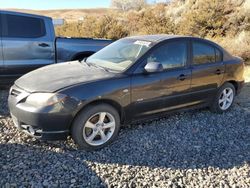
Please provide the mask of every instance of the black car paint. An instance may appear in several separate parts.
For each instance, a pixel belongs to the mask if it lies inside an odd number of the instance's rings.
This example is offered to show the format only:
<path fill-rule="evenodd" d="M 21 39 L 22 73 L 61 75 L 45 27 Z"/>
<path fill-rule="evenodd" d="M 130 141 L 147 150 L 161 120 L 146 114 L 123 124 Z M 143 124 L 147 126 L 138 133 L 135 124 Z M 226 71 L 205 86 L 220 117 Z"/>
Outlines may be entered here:
<path fill-rule="evenodd" d="M 206 106 L 213 100 L 219 87 L 227 81 L 232 82 L 236 87 L 239 92 L 244 81 L 241 75 L 244 67 L 242 60 L 231 56 L 219 46 L 207 40 L 189 37 L 171 37 L 160 41 L 154 42 L 153 47 L 131 67 L 124 72 L 117 74 L 93 67 L 87 68 L 85 64 L 71 63 L 72 66 L 84 66 L 85 68 L 66 72 L 61 73 L 58 69 L 58 73 L 53 71 L 49 73 L 51 83 L 46 81 L 40 80 L 40 74 L 45 74 L 46 67 L 30 73 L 16 81 L 14 88 L 24 90 L 28 92 L 55 92 L 62 93 L 69 96 L 64 105 L 68 105 L 66 109 L 62 106 L 52 106 L 41 109 L 37 112 L 30 112 L 30 107 L 25 106 L 25 103 L 18 103 L 15 98 L 10 93 L 9 100 L 9 105 L 11 113 L 21 122 L 34 126 L 42 127 L 44 132 L 49 134 L 43 134 L 41 139 L 55 139 L 64 138 L 68 135 L 72 122 L 79 111 L 88 105 L 93 105 L 100 102 L 108 103 L 116 108 L 121 116 L 122 124 L 126 124 L 134 120 L 143 118 L 166 111 L 170 111 L 195 106 Z M 166 71 L 153 73 L 149 74 L 144 72 L 145 58 L 153 49 L 165 43 L 174 40 L 186 40 L 188 44 L 189 53 L 187 65 L 183 68 L 171 69 Z M 199 40 L 217 47 L 223 54 L 224 61 L 210 65 L 206 65 L 192 66 L 191 44 L 191 40 Z M 84 76 L 85 69 L 89 72 L 88 76 Z M 219 75 L 217 69 L 221 69 L 221 73 Z M 63 64 L 62 66 L 67 66 L 70 64 Z M 99 75 L 96 75 L 97 71 Z"/>
<path fill-rule="evenodd" d="M 15 84 L 22 88 L 25 88 L 29 93 L 36 92 L 54 92 L 59 89 L 67 87 L 75 84 L 89 82 L 110 77 L 112 77 L 114 74 L 111 73 L 99 68 L 92 66 L 88 66 L 87 64 L 76 61 L 71 62 L 63 63 L 44 67 L 31 72 L 25 75 L 16 81 Z"/>

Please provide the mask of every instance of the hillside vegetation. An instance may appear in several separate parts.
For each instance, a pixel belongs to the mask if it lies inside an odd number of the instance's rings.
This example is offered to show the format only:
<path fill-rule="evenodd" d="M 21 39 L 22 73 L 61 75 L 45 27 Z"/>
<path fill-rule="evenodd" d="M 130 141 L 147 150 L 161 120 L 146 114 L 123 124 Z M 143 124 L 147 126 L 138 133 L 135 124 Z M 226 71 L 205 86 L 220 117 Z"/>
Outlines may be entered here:
<path fill-rule="evenodd" d="M 29 13 L 34 14 L 42 15 L 51 17 L 55 19 L 59 19 L 58 18 L 66 20 L 68 23 L 77 21 L 81 18 L 87 16 L 85 15 L 97 16 L 97 17 L 108 13 L 110 9 L 108 8 L 97 8 L 93 9 L 67 9 L 49 10 L 38 10 L 20 9 L 8 9 L 12 11 L 13 11 Z"/>
<path fill-rule="evenodd" d="M 165 4 L 148 5 L 140 7 L 140 9 L 127 9 L 126 7 L 122 9 L 101 9 L 85 10 L 67 10 L 51 13 L 45 11 L 40 13 L 54 17 L 61 17 L 66 19 L 66 23 L 62 26 L 56 28 L 57 35 L 75 37 L 88 37 L 101 38 L 118 39 L 124 37 L 133 35 L 154 34 L 173 34 L 199 36 L 203 38 L 207 38 L 219 43 L 232 53 L 245 59 L 246 60 L 250 60 L 250 0 L 172 0 L 171 3 Z M 84 19 L 79 20 L 80 17 Z"/>
<path fill-rule="evenodd" d="M 154 34 L 164 33 L 169 34 L 176 34 L 197 36 L 210 39 L 220 44 L 235 55 L 242 56 L 245 60 L 250 59 L 250 0 L 176 0 L 168 4 L 160 4 L 148 6 L 140 10 L 120 11 L 111 10 L 102 15 L 87 15 L 82 22 L 68 23 L 56 29 L 58 35 L 64 36 L 83 37 L 91 37 L 117 39 L 131 35 Z"/>

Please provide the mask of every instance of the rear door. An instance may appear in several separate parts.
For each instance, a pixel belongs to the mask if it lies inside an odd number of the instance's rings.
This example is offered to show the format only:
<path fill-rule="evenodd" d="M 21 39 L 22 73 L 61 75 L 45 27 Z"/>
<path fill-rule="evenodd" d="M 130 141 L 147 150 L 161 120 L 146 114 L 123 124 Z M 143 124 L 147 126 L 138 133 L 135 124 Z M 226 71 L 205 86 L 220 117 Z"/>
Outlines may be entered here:
<path fill-rule="evenodd" d="M 42 17 L 38 17 L 22 14 L 11 14 L 3 12 L 2 17 L 3 30 L 2 35 L 3 54 L 4 62 L 4 72 L 5 76 L 11 79 L 15 79 L 24 74 L 30 71 L 40 67 L 46 65 L 54 63 L 54 54 L 53 39 L 50 33 L 50 30 L 48 25 Z"/>
<path fill-rule="evenodd" d="M 193 94 L 192 100 L 199 101 L 202 103 L 205 102 L 212 100 L 216 93 L 218 88 L 222 82 L 225 70 L 225 66 L 223 62 L 222 52 L 215 46 L 209 43 L 205 42 L 201 40 L 192 40 L 192 74 L 191 91 Z"/>

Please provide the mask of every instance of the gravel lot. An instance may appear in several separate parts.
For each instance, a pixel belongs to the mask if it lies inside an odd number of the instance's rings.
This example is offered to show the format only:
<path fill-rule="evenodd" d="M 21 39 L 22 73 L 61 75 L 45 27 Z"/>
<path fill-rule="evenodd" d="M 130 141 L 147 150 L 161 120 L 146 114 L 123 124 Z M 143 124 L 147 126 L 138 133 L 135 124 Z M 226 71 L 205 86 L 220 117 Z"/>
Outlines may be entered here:
<path fill-rule="evenodd" d="M 250 82 L 249 82 L 230 111 L 221 115 L 213 114 L 208 109 L 195 110 L 183 113 L 176 113 L 160 119 L 130 125 L 122 129 L 118 138 L 112 145 L 96 152 L 77 151 L 72 139 L 62 142 L 40 142 L 21 133 L 15 129 L 9 115 L 7 105 L 7 91 L 0 91 L 0 187 L 7 187 L 220 187 L 250 187 Z"/>

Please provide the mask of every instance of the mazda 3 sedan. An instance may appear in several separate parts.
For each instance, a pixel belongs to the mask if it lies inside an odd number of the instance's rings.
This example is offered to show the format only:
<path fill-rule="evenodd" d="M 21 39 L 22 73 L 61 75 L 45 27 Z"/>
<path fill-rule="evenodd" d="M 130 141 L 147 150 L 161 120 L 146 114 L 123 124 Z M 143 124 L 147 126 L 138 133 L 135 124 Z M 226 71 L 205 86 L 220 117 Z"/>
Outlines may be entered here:
<path fill-rule="evenodd" d="M 100 149 L 113 141 L 117 136 L 121 125 L 125 125 L 133 121 L 161 115 L 166 112 L 190 108 L 210 107 L 213 112 L 222 113 L 230 109 L 236 96 L 240 91 L 244 82 L 243 74 L 244 66 L 242 59 L 232 56 L 220 46 L 210 41 L 199 38 L 183 36 L 154 35 L 123 38 L 113 43 L 83 61 L 69 62 L 44 67 L 29 73 L 17 80 L 10 90 L 8 102 L 11 115 L 16 127 L 34 137 L 46 140 L 52 140 L 65 139 L 70 135 L 81 149 L 90 150 Z"/>

